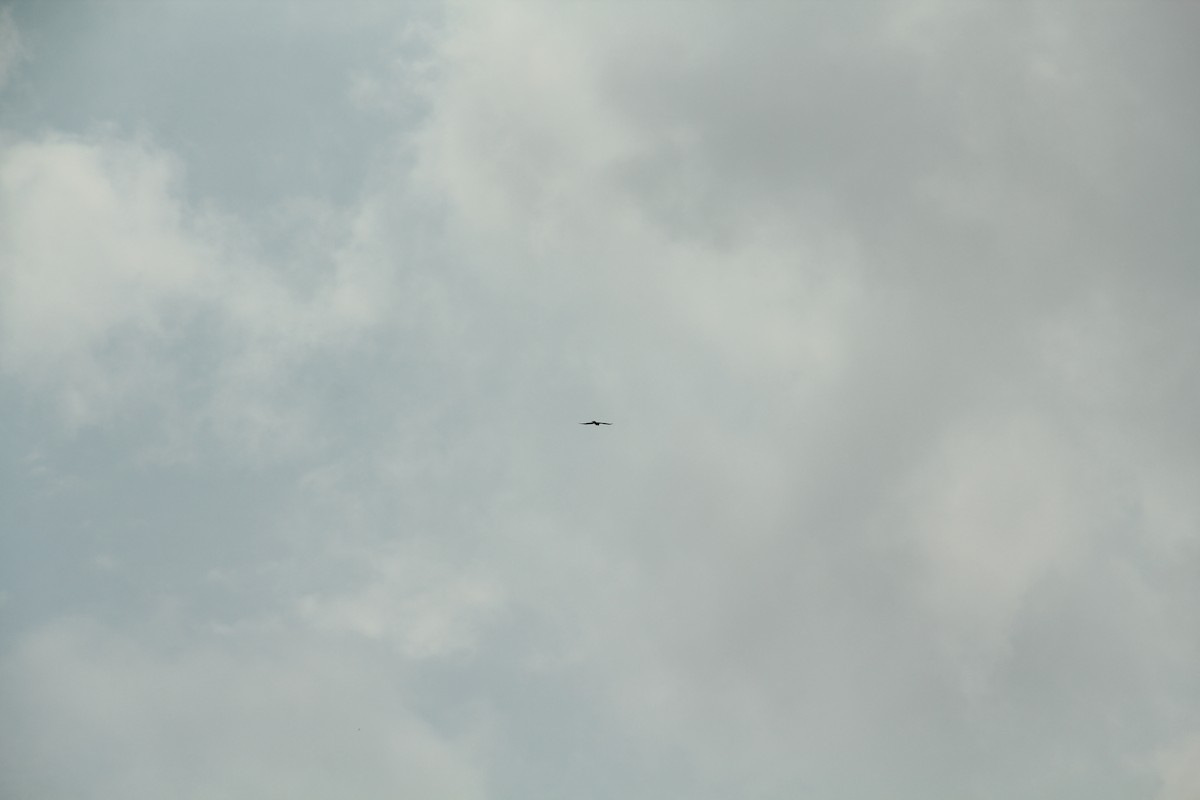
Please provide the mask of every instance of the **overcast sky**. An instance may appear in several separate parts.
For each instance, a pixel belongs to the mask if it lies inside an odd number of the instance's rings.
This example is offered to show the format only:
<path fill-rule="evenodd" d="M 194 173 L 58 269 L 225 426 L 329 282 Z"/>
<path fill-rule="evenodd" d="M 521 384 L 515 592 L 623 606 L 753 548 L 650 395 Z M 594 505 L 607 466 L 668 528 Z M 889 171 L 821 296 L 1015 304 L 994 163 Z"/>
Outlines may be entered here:
<path fill-rule="evenodd" d="M 17 800 L 328 797 L 470 800 L 929 800 L 1192 800 L 1200 795 L 1200 156 L 1200 4 L 1077 0 L 751 3 L 23 0 L 0 7 L 0 795 Z"/>

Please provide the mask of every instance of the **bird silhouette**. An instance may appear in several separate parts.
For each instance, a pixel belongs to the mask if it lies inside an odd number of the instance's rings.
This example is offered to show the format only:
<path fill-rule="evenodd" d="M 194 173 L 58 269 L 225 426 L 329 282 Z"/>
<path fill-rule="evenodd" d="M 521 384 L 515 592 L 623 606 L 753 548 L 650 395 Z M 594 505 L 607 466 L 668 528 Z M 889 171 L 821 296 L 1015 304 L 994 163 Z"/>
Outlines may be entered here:
<path fill-rule="evenodd" d="M 614 423 L 608 422 L 603 422 L 592 420 L 594 421 L 578 423 L 584 425 L 593 425 L 597 426 L 602 425 L 611 425 Z"/>

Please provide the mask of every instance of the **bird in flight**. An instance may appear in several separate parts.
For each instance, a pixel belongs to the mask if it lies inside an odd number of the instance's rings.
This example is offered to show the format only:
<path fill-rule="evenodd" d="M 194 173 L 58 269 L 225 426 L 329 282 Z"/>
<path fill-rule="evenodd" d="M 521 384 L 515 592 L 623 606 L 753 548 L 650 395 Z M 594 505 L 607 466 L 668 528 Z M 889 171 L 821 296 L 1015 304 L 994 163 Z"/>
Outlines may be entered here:
<path fill-rule="evenodd" d="M 592 420 L 594 421 L 578 423 L 584 425 L 593 425 L 597 426 L 602 425 L 611 425 L 614 423 L 608 422 L 603 422 Z"/>

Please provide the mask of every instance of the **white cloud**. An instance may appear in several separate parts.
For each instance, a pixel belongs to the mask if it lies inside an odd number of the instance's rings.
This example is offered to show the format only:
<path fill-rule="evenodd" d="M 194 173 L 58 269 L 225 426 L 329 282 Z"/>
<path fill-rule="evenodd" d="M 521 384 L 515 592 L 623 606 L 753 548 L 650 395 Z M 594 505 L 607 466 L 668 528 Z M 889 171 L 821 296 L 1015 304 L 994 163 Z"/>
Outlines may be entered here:
<path fill-rule="evenodd" d="M 364 586 L 354 588 L 343 594 L 310 594 L 299 599 L 299 614 L 320 630 L 352 634 L 387 643 L 406 659 L 430 659 L 472 655 L 477 650 L 480 630 L 502 608 L 503 598 L 499 587 L 482 576 L 471 574 L 470 568 L 460 564 L 444 564 L 416 552 L 380 553 L 376 547 L 369 554 L 368 576 Z"/>
<path fill-rule="evenodd" d="M 905 524 L 918 537 L 928 573 L 923 581 L 935 614 L 947 617 L 956 638 L 983 648 L 994 658 L 1007 650 L 1012 626 L 1033 586 L 1079 556 L 1078 548 L 1098 532 L 1101 521 L 1112 517 L 1102 485 L 1089 476 L 1089 455 L 1063 440 L 1061 430 L 1046 421 L 1015 416 L 999 420 L 974 420 L 945 431 L 945 441 L 932 448 L 927 466 L 915 468 L 908 504 L 915 518 Z"/>
<path fill-rule="evenodd" d="M 1162 782 L 1160 790 L 1156 796 L 1157 800 L 1187 800 L 1200 794 L 1200 736 L 1184 740 L 1158 755 L 1156 762 Z"/>
<path fill-rule="evenodd" d="M 419 796 L 467 799 L 485 797 L 485 778 L 471 756 L 470 730 L 451 737 L 432 729 L 411 709 L 411 700 L 382 664 L 338 654 L 320 640 L 303 644 L 266 629 L 252 635 L 192 636 L 185 642 L 144 641 L 87 619 L 51 622 L 20 641 L 0 663 L 0 701 L 7 723 L 24 733 L 6 740 L 0 784 L 11 797 L 54 797 L 197 798 L 277 795 L 317 798 L 352 790 L 359 797 Z"/>
<path fill-rule="evenodd" d="M 453 216 L 480 232 L 504 235 L 514 227 L 534 222 L 533 245 L 541 234 L 554 235 L 557 217 L 594 206 L 595 200 L 579 193 L 587 185 L 591 195 L 603 187 L 604 171 L 638 144 L 596 91 L 591 53 L 563 22 L 563 17 L 537 5 L 516 3 L 500 6 L 472 5 L 456 9 L 450 35 L 441 44 L 439 69 L 430 76 L 431 113 L 417 138 L 417 177 L 448 203 Z"/>
<path fill-rule="evenodd" d="M 167 336 L 168 321 L 186 323 L 177 316 L 207 291 L 216 252 L 186 235 L 177 205 L 170 196 L 176 165 L 138 145 L 95 146 L 63 137 L 34 143 L 18 143 L 5 148 L 0 174 L 0 203 L 6 220 L 0 250 L 3 254 L 3 366 L 11 373 L 20 373 L 38 385 L 61 385 L 75 419 L 91 419 L 113 398 L 140 389 L 144 376 L 136 375 L 139 345 Z M 132 361 L 113 370 L 102 364 L 104 351 L 118 348 L 131 339 Z"/>
<path fill-rule="evenodd" d="M 369 214 L 326 226 L 319 241 L 309 241 L 327 275 L 314 280 L 296 280 L 283 265 L 264 263 L 253 255 L 255 247 L 230 219 L 189 206 L 182 198 L 183 168 L 171 155 L 144 143 L 108 138 L 94 140 L 54 135 L 40 140 L 13 142 L 4 149 L 0 166 L 0 204 L 6 221 L 0 239 L 0 286 L 0 363 L 8 374 L 51 398 L 74 427 L 148 411 L 165 417 L 155 448 L 174 437 L 187 449 L 186 440 L 208 430 L 250 453 L 287 452 L 314 435 L 300 406 L 282 401 L 298 366 L 317 354 L 342 348 L 379 318 L 387 273 L 359 242 L 371 238 Z M 311 211 L 299 206 L 294 213 L 311 218 Z"/>

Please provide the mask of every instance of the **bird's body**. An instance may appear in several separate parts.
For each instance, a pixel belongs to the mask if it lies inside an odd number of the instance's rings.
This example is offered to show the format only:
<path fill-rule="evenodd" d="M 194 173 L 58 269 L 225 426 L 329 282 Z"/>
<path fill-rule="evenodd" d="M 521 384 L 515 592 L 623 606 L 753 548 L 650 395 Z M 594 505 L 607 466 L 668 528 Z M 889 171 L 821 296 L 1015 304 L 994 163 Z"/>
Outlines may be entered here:
<path fill-rule="evenodd" d="M 611 425 L 614 423 L 608 422 L 602 422 L 593 420 L 593 421 L 578 423 L 584 425 L 592 425 L 596 426 L 603 425 Z"/>

